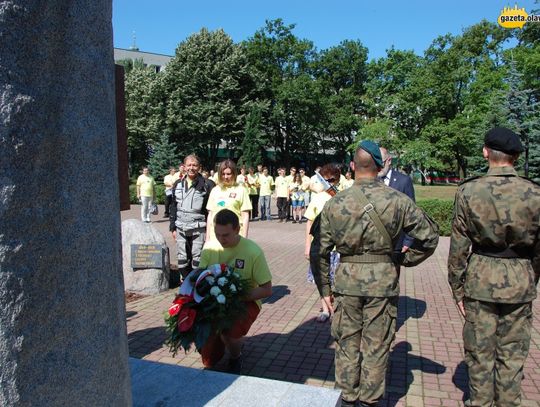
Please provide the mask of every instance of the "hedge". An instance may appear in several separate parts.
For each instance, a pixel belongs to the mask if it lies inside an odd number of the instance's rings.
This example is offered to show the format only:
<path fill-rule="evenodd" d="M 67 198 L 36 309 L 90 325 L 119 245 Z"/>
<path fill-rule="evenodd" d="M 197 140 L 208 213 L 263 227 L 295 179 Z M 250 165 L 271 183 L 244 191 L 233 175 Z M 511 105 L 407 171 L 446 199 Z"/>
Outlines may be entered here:
<path fill-rule="evenodd" d="M 421 208 L 427 212 L 432 219 L 436 221 L 439 226 L 440 236 L 449 236 L 451 232 L 451 225 L 453 213 L 453 201 L 440 199 L 421 199 L 416 202 Z M 165 200 L 164 185 L 157 184 L 156 187 L 156 196 L 158 204 L 164 204 Z M 139 204 L 136 194 L 136 185 L 132 184 L 129 189 L 130 195 L 130 202 L 133 204 Z"/>
<path fill-rule="evenodd" d="M 155 188 L 156 192 L 156 200 L 158 204 L 164 204 L 165 202 L 165 186 L 163 185 L 157 184 Z M 133 184 L 129 186 L 130 203 L 133 204 L 138 204 L 140 203 L 138 199 L 137 198 L 136 186 L 137 185 Z"/>
<path fill-rule="evenodd" d="M 451 226 L 453 214 L 453 207 L 454 203 L 450 200 L 434 199 L 422 199 L 417 201 L 418 206 L 422 208 L 439 226 L 439 234 L 442 236 L 449 236 L 451 233 Z"/>

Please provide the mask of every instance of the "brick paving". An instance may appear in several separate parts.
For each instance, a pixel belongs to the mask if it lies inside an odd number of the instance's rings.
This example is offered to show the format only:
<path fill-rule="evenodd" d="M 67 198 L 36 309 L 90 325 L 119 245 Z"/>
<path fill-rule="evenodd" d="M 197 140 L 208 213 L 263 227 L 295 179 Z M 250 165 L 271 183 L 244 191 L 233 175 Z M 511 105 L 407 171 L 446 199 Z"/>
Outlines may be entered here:
<path fill-rule="evenodd" d="M 334 387 L 334 344 L 329 332 L 331 324 L 315 322 L 320 303 L 315 287 L 306 281 L 307 263 L 303 255 L 305 225 L 273 222 L 251 222 L 250 237 L 264 249 L 273 277 L 273 295 L 265 300 L 261 313 L 247 336 L 243 350 L 245 361 L 242 374 L 326 387 Z M 461 406 L 467 390 L 467 375 L 464 363 L 461 335 L 463 321 L 453 301 L 446 279 L 446 262 L 449 245 L 449 238 L 441 238 L 437 252 L 419 267 L 403 269 L 400 280 L 401 290 L 398 309 L 397 332 L 388 372 L 386 398 L 380 402 L 379 406 Z M 190 367 L 203 368 L 197 352 L 180 353 L 174 358 L 162 344 L 165 338 L 163 317 L 174 296 L 175 289 L 161 294 L 144 298 L 126 305 L 130 356 L 137 358 Z M 522 384 L 523 406 L 540 406 L 540 301 L 536 300 L 534 304 L 533 332 L 529 357 L 525 366 L 525 377 Z M 171 261 L 175 264 L 176 251 L 168 230 L 168 221 L 154 216 L 154 226 L 164 233 L 171 251 Z M 139 218 L 139 206 L 133 205 L 131 210 L 122 212 L 122 219 Z M 216 368 L 224 369 L 223 363 Z"/>

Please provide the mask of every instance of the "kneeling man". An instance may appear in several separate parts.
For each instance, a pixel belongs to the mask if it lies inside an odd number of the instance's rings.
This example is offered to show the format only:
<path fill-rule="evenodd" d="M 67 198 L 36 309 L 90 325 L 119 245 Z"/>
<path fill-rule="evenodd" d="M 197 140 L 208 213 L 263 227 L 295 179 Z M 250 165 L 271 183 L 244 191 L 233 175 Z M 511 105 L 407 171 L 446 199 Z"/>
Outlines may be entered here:
<path fill-rule="evenodd" d="M 262 305 L 260 300 L 272 294 L 271 274 L 262 249 L 254 242 L 240 235 L 240 226 L 238 216 L 233 212 L 227 209 L 223 209 L 214 216 L 214 230 L 218 242 L 210 241 L 202 251 L 199 268 L 203 270 L 213 264 L 226 264 L 243 278 L 251 281 L 251 289 L 244 299 L 247 305 L 247 315 L 242 319 L 237 321 L 231 329 L 219 335 L 211 335 L 207 343 L 201 350 L 202 360 L 205 367 L 212 367 L 220 361 L 224 355 L 226 347 L 230 355 L 228 370 L 231 373 L 240 374 L 242 364 L 241 345 L 242 338 L 246 335 L 259 314 Z"/>

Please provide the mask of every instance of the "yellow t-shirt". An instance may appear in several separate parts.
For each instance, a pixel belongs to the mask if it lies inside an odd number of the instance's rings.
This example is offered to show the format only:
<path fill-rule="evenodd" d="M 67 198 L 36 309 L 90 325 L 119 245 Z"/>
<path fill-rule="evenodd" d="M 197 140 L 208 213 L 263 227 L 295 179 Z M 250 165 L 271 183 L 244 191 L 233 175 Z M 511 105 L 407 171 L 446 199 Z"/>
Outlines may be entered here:
<path fill-rule="evenodd" d="M 246 176 L 245 176 L 241 174 L 238 174 L 236 178 L 236 182 L 241 185 L 243 185 L 246 181 Z"/>
<path fill-rule="evenodd" d="M 299 184 L 296 182 L 291 182 L 288 187 L 291 194 L 291 199 L 297 201 L 303 201 L 304 199 L 304 193 L 303 184 Z"/>
<path fill-rule="evenodd" d="M 260 192 L 259 193 L 260 196 L 267 196 L 271 195 L 272 191 L 272 187 L 274 184 L 273 178 L 270 175 L 266 176 L 262 175 L 264 174 L 260 174 L 259 177 Z"/>
<path fill-rule="evenodd" d="M 251 202 L 246 188 L 240 185 L 233 186 L 224 188 L 218 185 L 212 189 L 210 193 L 206 209 L 213 212 L 214 214 L 221 210 L 226 208 L 236 213 L 240 220 L 241 225 L 242 223 L 241 212 L 252 210 Z"/>
<path fill-rule="evenodd" d="M 142 174 L 138 177 L 136 185 L 140 187 L 140 195 L 146 197 L 150 197 L 154 196 L 154 188 L 156 184 L 156 183 L 153 177 L 145 175 L 146 174 Z"/>
<path fill-rule="evenodd" d="M 257 195 L 258 181 L 258 174 L 252 174 L 254 175 L 248 174 L 247 177 L 247 181 L 249 184 L 249 188 L 248 188 L 250 196 L 251 195 Z"/>
<path fill-rule="evenodd" d="M 346 178 L 344 182 L 343 180 L 343 189 L 346 189 L 351 187 L 354 183 L 354 179 L 349 179 L 348 181 Z"/>
<path fill-rule="evenodd" d="M 251 281 L 251 288 L 255 288 L 271 281 L 272 277 L 262 249 L 253 241 L 240 236 L 240 241 L 235 247 L 229 248 L 223 248 L 217 240 L 209 242 L 202 251 L 199 268 L 203 270 L 211 265 L 224 263 L 233 268 L 234 272 L 238 273 L 241 279 L 246 279 Z M 260 309 L 262 304 L 260 300 L 256 300 Z"/>
<path fill-rule="evenodd" d="M 302 188 L 304 191 L 308 191 L 311 181 L 310 177 L 309 177 L 305 175 L 303 176 L 302 177 Z"/>
<path fill-rule="evenodd" d="M 172 174 L 168 173 L 164 178 L 164 183 L 166 191 L 167 190 L 171 190 L 174 183 L 178 178 L 178 176 L 175 175 L 178 173 Z"/>
<path fill-rule="evenodd" d="M 340 178 L 339 183 L 337 187 L 338 191 L 340 192 L 344 190 L 345 188 L 345 183 L 346 179 L 344 175 L 342 174 L 340 174 Z"/>
<path fill-rule="evenodd" d="M 284 198 L 288 198 L 289 194 L 289 192 L 288 187 L 290 183 L 287 177 L 279 176 L 275 178 L 275 186 L 276 196 L 279 197 Z"/>
<path fill-rule="evenodd" d="M 326 192 L 319 192 L 321 193 L 312 194 L 311 200 L 306 210 L 304 215 L 307 219 L 312 221 L 321 213 L 323 209 L 325 204 L 333 197 Z"/>
<path fill-rule="evenodd" d="M 313 193 L 319 193 L 323 190 L 323 186 L 319 180 L 316 174 L 310 178 L 311 183 L 310 184 L 310 188 Z"/>

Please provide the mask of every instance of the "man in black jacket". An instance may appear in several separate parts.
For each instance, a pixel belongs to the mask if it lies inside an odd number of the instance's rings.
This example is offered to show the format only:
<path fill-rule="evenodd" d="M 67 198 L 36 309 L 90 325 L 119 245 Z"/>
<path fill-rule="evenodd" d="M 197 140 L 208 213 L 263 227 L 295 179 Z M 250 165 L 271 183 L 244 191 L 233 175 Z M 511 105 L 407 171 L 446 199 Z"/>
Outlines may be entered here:
<path fill-rule="evenodd" d="M 196 155 L 192 154 L 186 157 L 184 161 L 186 176 L 176 182 L 173 187 L 172 200 L 169 210 L 170 230 L 177 243 L 178 267 L 181 276 L 185 278 L 190 271 L 198 267 L 201 253 L 205 240 L 207 223 L 206 222 L 207 214 L 206 207 L 210 190 L 216 185 L 210 180 L 205 178 L 199 173 L 200 167 L 200 160 Z"/>
<path fill-rule="evenodd" d="M 378 174 L 378 176 L 384 184 L 394 189 L 405 194 L 415 202 L 415 194 L 413 184 L 410 177 L 392 168 L 392 158 L 386 148 L 381 147 L 380 150 L 384 166 Z M 400 256 L 404 253 L 406 253 L 413 243 L 414 239 L 402 232 L 400 237 L 394 248 L 395 255 Z"/>

